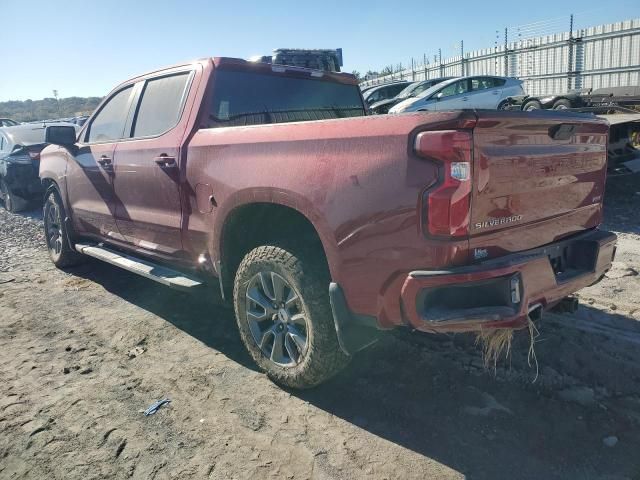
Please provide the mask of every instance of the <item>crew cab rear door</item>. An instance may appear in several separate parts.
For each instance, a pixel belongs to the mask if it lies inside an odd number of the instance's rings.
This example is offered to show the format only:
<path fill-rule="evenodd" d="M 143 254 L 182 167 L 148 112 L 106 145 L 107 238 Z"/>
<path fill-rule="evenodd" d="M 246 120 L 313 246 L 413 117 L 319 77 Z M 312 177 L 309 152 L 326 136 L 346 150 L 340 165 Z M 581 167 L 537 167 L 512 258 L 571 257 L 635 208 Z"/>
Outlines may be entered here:
<path fill-rule="evenodd" d="M 186 67 L 169 70 L 147 77 L 138 83 L 139 90 L 135 112 L 128 127 L 130 136 L 119 144 L 114 159 L 114 190 L 117 201 L 116 210 L 116 223 L 126 242 L 152 255 L 156 254 L 172 257 L 182 250 L 181 227 L 182 215 L 180 194 L 180 177 L 182 145 L 185 137 L 193 98 L 194 84 L 202 67 L 198 64 Z"/>

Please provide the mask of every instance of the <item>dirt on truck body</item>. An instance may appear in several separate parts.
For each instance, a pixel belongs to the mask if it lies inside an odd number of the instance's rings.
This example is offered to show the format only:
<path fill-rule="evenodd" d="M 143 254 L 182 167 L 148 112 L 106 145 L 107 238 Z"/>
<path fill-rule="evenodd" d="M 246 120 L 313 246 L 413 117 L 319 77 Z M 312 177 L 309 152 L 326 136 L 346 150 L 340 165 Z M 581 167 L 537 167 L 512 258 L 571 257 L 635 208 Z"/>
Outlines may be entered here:
<path fill-rule="evenodd" d="M 591 117 L 567 114 L 472 111 L 368 117 L 354 76 L 223 58 L 214 58 L 164 69 L 126 81 L 109 94 L 76 138 L 72 128 L 50 127 L 47 131 L 48 148 L 41 154 L 40 175 L 47 188 L 44 212 L 45 237 L 54 265 L 65 268 L 91 256 L 195 295 L 213 295 L 215 290 L 233 305 L 241 338 L 256 364 L 279 384 L 301 388 L 315 386 L 336 374 L 356 352 L 378 340 L 382 331 L 407 326 L 425 332 L 492 331 L 522 328 L 542 312 L 578 290 L 597 282 L 611 266 L 617 236 L 600 229 L 606 170 L 607 123 Z"/>

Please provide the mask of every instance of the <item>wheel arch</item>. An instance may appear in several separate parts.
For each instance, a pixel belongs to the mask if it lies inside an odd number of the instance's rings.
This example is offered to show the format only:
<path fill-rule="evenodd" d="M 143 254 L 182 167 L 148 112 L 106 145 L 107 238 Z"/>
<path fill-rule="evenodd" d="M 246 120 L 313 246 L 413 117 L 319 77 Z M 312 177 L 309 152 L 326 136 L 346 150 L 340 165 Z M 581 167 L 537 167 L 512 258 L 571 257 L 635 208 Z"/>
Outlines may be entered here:
<path fill-rule="evenodd" d="M 299 238 L 304 238 L 306 245 L 320 249 L 324 257 L 331 278 L 336 278 L 339 269 L 338 248 L 334 236 L 325 219 L 311 204 L 307 199 L 275 189 L 263 189 L 259 191 L 237 192 L 216 215 L 216 221 L 212 257 L 222 263 L 221 275 L 225 291 L 229 289 L 239 264 L 248 251 L 262 244 L 289 238 L 294 235 Z"/>

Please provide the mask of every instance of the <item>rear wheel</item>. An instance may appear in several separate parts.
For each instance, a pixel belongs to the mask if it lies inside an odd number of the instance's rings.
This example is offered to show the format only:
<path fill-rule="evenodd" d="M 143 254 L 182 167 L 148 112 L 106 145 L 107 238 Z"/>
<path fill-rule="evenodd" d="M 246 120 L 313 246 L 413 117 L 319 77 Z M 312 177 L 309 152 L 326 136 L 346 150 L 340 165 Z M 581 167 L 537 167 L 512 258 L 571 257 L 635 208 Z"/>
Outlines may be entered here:
<path fill-rule="evenodd" d="M 522 109 L 524 111 L 532 111 L 542 109 L 542 107 L 541 103 L 537 100 L 529 100 L 523 104 Z"/>
<path fill-rule="evenodd" d="M 65 221 L 66 215 L 63 203 L 58 192 L 54 187 L 47 192 L 44 204 L 43 213 L 45 236 L 50 258 L 56 267 L 61 268 L 75 265 L 81 263 L 85 258 L 73 249 L 68 240 L 69 237 Z"/>
<path fill-rule="evenodd" d="M 261 246 L 250 251 L 241 262 L 235 278 L 234 289 L 234 304 L 237 321 L 243 343 L 258 366 L 276 383 L 293 388 L 308 388 L 319 384 L 336 374 L 348 363 L 349 357 L 339 348 L 328 297 L 328 276 L 311 254 L 294 253 L 294 249 L 277 246 Z"/>
<path fill-rule="evenodd" d="M 4 180 L 0 178 L 0 198 L 2 199 L 5 209 L 11 213 L 15 213 L 23 210 L 27 207 L 28 203 L 25 199 L 15 195 L 9 188 L 6 184 Z"/>
<path fill-rule="evenodd" d="M 553 103 L 553 109 L 556 110 L 568 109 L 571 108 L 571 102 L 567 99 L 560 99 Z"/>

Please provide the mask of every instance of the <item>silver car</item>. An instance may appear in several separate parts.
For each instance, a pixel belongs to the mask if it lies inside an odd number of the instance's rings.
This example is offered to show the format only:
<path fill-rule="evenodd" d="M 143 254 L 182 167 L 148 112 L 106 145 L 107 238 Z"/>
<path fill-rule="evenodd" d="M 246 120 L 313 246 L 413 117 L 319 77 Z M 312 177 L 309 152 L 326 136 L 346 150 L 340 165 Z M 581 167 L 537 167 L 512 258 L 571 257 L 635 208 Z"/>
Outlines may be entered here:
<path fill-rule="evenodd" d="M 455 78 L 441 83 L 423 92 L 415 98 L 411 98 L 399 103 L 389 110 L 389 113 L 442 110 L 479 109 L 498 109 L 503 101 L 508 97 L 519 95 L 524 95 L 523 82 L 513 78 L 489 76 L 468 76 L 470 77 Z"/>

